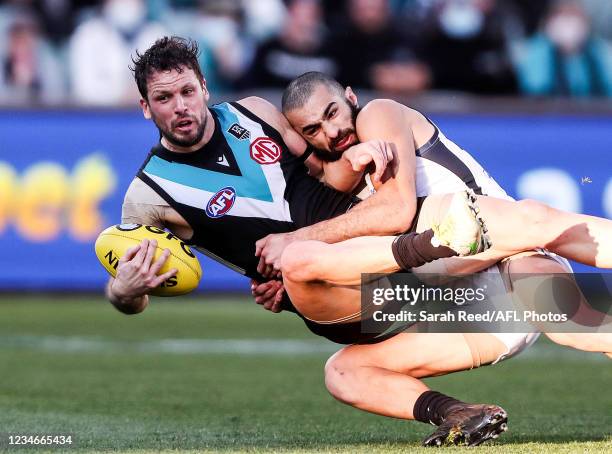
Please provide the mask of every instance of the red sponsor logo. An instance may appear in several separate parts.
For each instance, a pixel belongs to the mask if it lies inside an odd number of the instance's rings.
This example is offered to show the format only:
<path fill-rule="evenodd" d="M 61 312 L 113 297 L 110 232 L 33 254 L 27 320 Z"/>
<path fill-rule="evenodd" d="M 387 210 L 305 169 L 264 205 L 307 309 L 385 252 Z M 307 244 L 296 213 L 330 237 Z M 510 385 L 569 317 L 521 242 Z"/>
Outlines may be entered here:
<path fill-rule="evenodd" d="M 251 158 L 260 164 L 265 165 L 276 163 L 281 158 L 281 147 L 273 140 L 267 137 L 259 137 L 250 145 L 250 152 Z"/>

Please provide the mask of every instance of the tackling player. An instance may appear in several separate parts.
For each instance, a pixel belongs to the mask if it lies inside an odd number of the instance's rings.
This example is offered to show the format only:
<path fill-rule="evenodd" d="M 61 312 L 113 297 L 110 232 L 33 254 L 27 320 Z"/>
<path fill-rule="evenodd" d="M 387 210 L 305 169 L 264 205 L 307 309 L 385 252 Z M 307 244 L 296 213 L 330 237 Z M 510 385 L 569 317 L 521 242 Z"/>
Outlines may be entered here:
<path fill-rule="evenodd" d="M 283 111 L 298 132 L 318 149 L 317 155 L 325 161 L 339 159 L 347 148 L 370 137 L 376 137 L 394 144 L 395 161 L 412 163 L 407 167 L 416 176 L 413 197 L 456 191 L 468 187 L 479 193 L 510 199 L 469 154 L 447 139 L 437 127 L 419 113 L 392 101 L 375 100 L 359 111 L 355 95 L 327 76 L 309 72 L 290 84 L 283 98 Z M 374 345 L 353 345 L 342 350 L 329 361 L 326 370 L 326 383 L 331 393 L 340 400 L 362 409 L 393 417 L 436 421 L 425 408 L 433 408 L 428 399 L 441 399 L 437 393 L 430 394 L 418 378 L 472 368 L 498 361 L 516 354 L 536 339 L 536 334 L 428 334 L 406 333 Z M 285 285 L 293 302 L 304 315 L 320 322 L 347 324 L 360 319 L 362 309 L 357 288 L 346 288 L 359 283 L 362 272 L 397 271 L 392 257 L 378 251 L 372 244 L 385 244 L 385 238 L 373 239 L 360 238 L 332 245 L 313 242 L 291 243 L 282 255 L 281 266 Z M 530 236 L 529 226 L 534 222 L 540 238 L 531 245 L 558 248 L 562 242 L 581 235 L 585 229 L 603 234 L 597 244 L 582 243 L 585 252 L 571 248 L 565 252 L 604 257 L 609 255 L 610 221 L 561 213 L 536 203 L 523 203 L 519 211 L 512 212 L 516 205 L 509 201 L 504 210 L 507 216 L 487 213 L 488 203 L 486 198 L 479 201 L 494 247 L 505 251 L 495 249 L 468 259 L 443 259 L 420 271 L 447 274 L 468 273 L 483 269 L 513 252 L 522 239 L 514 237 L 516 231 L 525 232 L 527 242 L 536 239 Z M 567 262 L 549 254 L 533 252 L 514 257 L 498 265 L 504 275 L 538 272 L 545 274 L 572 272 Z M 555 342 L 584 350 L 604 352 L 612 356 L 612 337 L 608 334 L 548 334 Z M 257 243 L 265 264 L 279 266 L 274 260 L 296 234 L 269 237 Z M 416 227 L 435 223 L 441 209 L 438 201 L 428 206 L 434 198 L 430 196 L 423 204 Z M 268 283 L 255 289 L 258 302 L 274 307 L 271 289 L 280 292 L 278 284 Z M 450 423 L 457 423 L 451 418 L 426 442 L 434 444 L 447 438 Z M 459 433 L 458 440 L 477 441 L 482 439 Z M 510 287 L 520 294 L 521 284 L 513 281 Z M 540 228 L 551 233 L 545 241 Z M 507 203 L 496 199 L 495 205 L 502 206 Z M 499 273 L 497 264 L 489 273 Z M 347 180 L 355 179 L 354 175 L 348 174 Z"/>

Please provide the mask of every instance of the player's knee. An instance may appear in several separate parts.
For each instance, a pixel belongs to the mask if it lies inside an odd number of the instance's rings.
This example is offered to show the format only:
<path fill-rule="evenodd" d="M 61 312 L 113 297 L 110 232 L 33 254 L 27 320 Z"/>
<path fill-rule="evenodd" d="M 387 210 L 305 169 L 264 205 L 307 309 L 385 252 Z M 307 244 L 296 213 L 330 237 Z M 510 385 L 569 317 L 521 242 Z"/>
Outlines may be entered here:
<path fill-rule="evenodd" d="M 328 391 L 334 398 L 346 404 L 353 405 L 357 404 L 358 394 L 354 389 L 355 377 L 355 368 L 358 367 L 346 358 L 343 349 L 329 358 L 325 366 L 325 384 Z"/>
<path fill-rule="evenodd" d="M 528 199 L 518 201 L 518 219 L 515 220 L 521 223 L 520 225 L 526 227 L 526 232 L 522 231 L 521 235 L 523 235 L 531 242 L 531 246 L 536 247 L 546 247 L 546 242 L 544 239 L 548 224 L 554 220 L 555 209 L 539 201 Z"/>
<path fill-rule="evenodd" d="M 522 220 L 528 221 L 529 224 L 543 224 L 548 222 L 553 208 L 539 201 L 530 199 L 526 199 L 518 202 L 519 208 L 519 214 Z"/>
<path fill-rule="evenodd" d="M 308 282 L 318 279 L 319 257 L 316 251 L 319 249 L 320 243 L 316 241 L 297 241 L 286 247 L 281 257 L 281 268 L 284 278 L 294 282 Z"/>

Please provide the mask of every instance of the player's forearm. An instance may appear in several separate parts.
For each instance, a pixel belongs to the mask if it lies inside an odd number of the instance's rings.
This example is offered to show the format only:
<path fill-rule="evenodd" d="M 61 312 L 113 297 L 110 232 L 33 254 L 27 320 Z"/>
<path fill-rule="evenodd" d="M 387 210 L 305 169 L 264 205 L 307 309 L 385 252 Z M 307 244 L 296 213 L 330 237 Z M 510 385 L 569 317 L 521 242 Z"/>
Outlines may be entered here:
<path fill-rule="evenodd" d="M 394 235 L 406 232 L 412 223 L 416 210 L 416 201 L 414 197 L 410 198 L 400 197 L 397 192 L 389 187 L 380 189 L 377 193 L 360 203 L 347 213 L 332 219 L 299 229 L 293 233 L 294 240 L 314 240 L 333 243 L 360 236 L 381 235 Z"/>
<path fill-rule="evenodd" d="M 107 298 L 116 309 L 125 314 L 130 315 L 140 313 L 147 307 L 149 300 L 148 295 L 144 295 L 136 297 L 127 297 L 119 295 L 117 293 L 113 288 L 113 284 L 115 280 L 111 277 L 106 286 L 105 293 Z"/>
<path fill-rule="evenodd" d="M 327 162 L 323 163 L 323 168 L 324 172 L 321 180 L 326 184 L 341 192 L 349 193 L 352 192 L 362 179 L 363 175 L 363 171 L 354 171 L 349 160 L 343 155 L 342 159 L 332 162 Z"/>

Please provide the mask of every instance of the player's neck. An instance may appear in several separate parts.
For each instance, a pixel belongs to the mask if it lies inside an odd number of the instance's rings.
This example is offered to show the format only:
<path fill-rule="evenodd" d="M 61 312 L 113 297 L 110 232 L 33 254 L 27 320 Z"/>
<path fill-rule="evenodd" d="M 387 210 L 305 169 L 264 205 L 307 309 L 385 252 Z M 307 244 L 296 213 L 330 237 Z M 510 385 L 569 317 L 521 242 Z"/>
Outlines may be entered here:
<path fill-rule="evenodd" d="M 213 135 L 215 127 L 215 121 L 211 114 L 210 110 L 207 110 L 205 127 L 203 136 L 201 140 L 197 143 L 189 147 L 185 147 L 179 146 L 167 140 L 166 136 L 162 136 L 161 141 L 162 146 L 168 150 L 173 152 L 180 153 L 188 153 L 196 151 L 200 149 L 209 142 Z"/>

